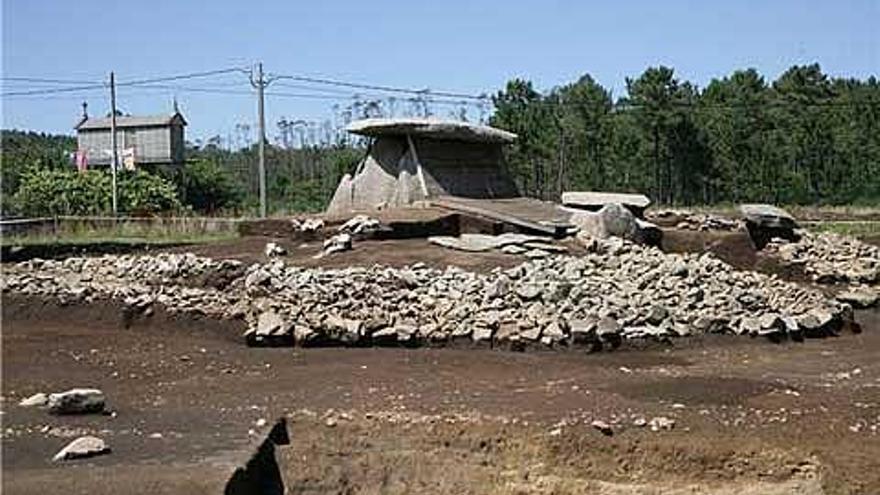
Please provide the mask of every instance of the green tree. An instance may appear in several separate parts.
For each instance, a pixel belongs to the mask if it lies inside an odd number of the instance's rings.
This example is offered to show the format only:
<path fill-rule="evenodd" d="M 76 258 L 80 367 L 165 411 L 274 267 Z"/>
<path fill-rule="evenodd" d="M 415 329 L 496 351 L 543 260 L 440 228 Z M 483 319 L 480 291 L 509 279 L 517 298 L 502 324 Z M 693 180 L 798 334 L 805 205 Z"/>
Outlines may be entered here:
<path fill-rule="evenodd" d="M 671 204 L 682 201 L 688 203 L 701 200 L 705 195 L 706 185 L 711 175 L 711 161 L 707 159 L 706 152 L 690 111 L 700 96 L 695 86 L 687 82 L 682 82 L 675 78 L 673 69 L 662 66 L 648 69 L 637 79 L 626 78 L 628 97 L 621 102 L 634 114 L 641 132 L 643 146 L 641 152 L 644 169 L 654 180 L 649 193 L 661 203 Z"/>
<path fill-rule="evenodd" d="M 243 189 L 234 179 L 228 169 L 221 166 L 214 161 L 202 160 L 196 160 L 187 163 L 176 176 L 176 180 L 179 194 L 185 204 L 191 206 L 194 210 L 205 213 L 212 213 L 222 209 L 233 209 L 239 207 L 243 198 Z"/>

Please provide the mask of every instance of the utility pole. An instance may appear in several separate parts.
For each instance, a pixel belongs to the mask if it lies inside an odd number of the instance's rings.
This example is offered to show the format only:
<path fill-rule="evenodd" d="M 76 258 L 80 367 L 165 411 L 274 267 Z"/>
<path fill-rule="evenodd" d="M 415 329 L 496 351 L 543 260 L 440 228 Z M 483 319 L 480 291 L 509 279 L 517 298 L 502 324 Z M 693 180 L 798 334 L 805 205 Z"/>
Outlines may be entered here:
<path fill-rule="evenodd" d="M 112 206 L 113 216 L 117 217 L 117 169 L 118 161 L 117 144 L 116 121 L 116 102 L 115 79 L 115 74 L 111 70 L 110 75 L 111 125 L 111 149 L 112 197 Z"/>
<path fill-rule="evenodd" d="M 260 217 L 264 219 L 267 215 L 266 192 L 265 149 L 265 126 L 264 103 L 264 90 L 270 81 L 264 80 L 262 64 L 261 62 L 257 64 L 256 77 L 251 73 L 250 81 L 252 86 L 257 90 L 258 106 L 258 163 L 259 185 L 260 209 Z"/>

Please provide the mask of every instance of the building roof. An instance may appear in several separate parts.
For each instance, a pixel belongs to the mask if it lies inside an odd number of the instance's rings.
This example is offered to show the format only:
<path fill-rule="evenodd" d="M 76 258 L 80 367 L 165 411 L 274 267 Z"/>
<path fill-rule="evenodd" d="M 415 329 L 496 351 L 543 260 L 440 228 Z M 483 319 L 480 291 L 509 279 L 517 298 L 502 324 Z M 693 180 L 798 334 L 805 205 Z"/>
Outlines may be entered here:
<path fill-rule="evenodd" d="M 517 138 L 517 134 L 488 126 L 465 122 L 427 118 L 372 118 L 352 122 L 347 127 L 347 131 L 352 133 L 371 137 L 411 135 L 431 139 L 445 139 L 472 142 L 493 143 L 511 143 Z"/>
<path fill-rule="evenodd" d="M 146 116 L 116 116 L 116 128 L 147 127 L 163 127 L 178 123 L 185 126 L 187 122 L 180 113 L 175 113 L 171 114 Z M 89 118 L 82 121 L 74 128 L 77 130 L 97 130 L 110 129 L 111 125 L 111 117 L 104 117 L 102 118 Z"/>

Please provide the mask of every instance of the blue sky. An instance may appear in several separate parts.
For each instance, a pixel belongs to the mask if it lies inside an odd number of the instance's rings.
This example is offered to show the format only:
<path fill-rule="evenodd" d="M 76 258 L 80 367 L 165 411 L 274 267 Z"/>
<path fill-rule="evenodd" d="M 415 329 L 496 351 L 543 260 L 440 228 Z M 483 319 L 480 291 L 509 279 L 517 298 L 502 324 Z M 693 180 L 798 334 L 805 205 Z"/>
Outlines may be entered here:
<path fill-rule="evenodd" d="M 826 1 L 631 1 L 627 2 L 545 1 L 326 1 L 234 1 L 2 0 L 2 76 L 101 81 L 113 69 L 120 81 L 243 66 L 262 60 L 267 72 L 323 77 L 369 83 L 470 93 L 494 92 L 513 76 L 531 79 L 540 90 L 566 83 L 587 72 L 619 96 L 623 92 L 625 76 L 637 76 L 648 66 L 662 64 L 674 67 L 678 75 L 701 86 L 738 68 L 754 67 L 771 80 L 793 64 L 819 62 L 828 74 L 863 78 L 880 73 L 880 0 Z M 244 73 L 177 82 L 178 89 L 119 88 L 120 108 L 133 114 L 169 112 L 175 95 L 190 123 L 188 138 L 231 134 L 237 124 L 255 122 L 255 105 Z M 3 98 L 3 127 L 70 133 L 85 99 L 93 113 L 107 112 L 107 92 L 100 89 L 80 92 Z M 278 118 L 318 120 L 330 117 L 335 101 L 269 96 L 266 113 L 270 127 Z M 3 92 L 66 86 L 4 81 Z M 207 88 L 230 90 L 236 94 L 204 94 L 183 88 Z M 300 94 L 306 90 L 275 87 L 269 89 Z"/>

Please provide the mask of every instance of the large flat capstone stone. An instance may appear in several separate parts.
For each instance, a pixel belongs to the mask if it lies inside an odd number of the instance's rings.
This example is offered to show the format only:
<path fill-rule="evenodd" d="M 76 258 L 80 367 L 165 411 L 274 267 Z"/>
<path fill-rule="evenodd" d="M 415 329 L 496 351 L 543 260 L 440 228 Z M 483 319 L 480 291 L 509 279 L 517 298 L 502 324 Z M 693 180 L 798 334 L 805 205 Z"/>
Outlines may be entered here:
<path fill-rule="evenodd" d="M 581 191 L 568 191 L 562 193 L 561 198 L 563 205 L 575 208 L 587 209 L 593 211 L 599 210 L 605 206 L 611 204 L 619 204 L 629 209 L 639 215 L 651 204 L 651 200 L 646 196 L 642 194 L 617 193 L 605 192 Z"/>
<path fill-rule="evenodd" d="M 510 143 L 516 141 L 517 135 L 510 132 L 488 126 L 465 122 L 439 119 L 435 118 L 372 118 L 355 121 L 349 124 L 346 129 L 350 133 L 373 137 L 388 136 L 401 136 L 410 135 L 433 139 L 455 140 L 469 142 L 494 143 Z"/>
<path fill-rule="evenodd" d="M 738 208 L 745 220 L 759 227 L 775 229 L 792 229 L 797 228 L 797 224 L 793 216 L 783 209 L 773 205 L 765 204 L 741 204 Z"/>

